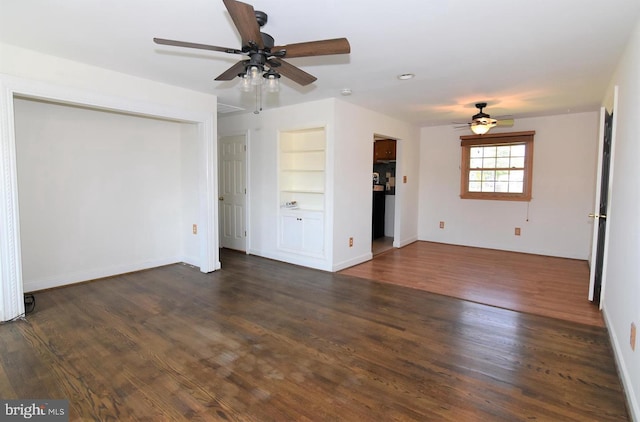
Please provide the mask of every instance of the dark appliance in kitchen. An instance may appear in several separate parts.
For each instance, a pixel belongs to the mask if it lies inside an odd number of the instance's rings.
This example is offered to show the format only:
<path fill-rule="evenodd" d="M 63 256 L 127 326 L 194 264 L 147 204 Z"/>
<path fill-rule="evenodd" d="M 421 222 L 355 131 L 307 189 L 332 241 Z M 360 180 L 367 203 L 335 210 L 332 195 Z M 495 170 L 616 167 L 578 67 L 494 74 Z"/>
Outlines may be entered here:
<path fill-rule="evenodd" d="M 379 238 L 384 236 L 385 222 L 385 185 L 379 183 L 379 173 L 373 173 L 373 187 L 372 192 L 373 196 L 372 217 L 372 240 Z"/>

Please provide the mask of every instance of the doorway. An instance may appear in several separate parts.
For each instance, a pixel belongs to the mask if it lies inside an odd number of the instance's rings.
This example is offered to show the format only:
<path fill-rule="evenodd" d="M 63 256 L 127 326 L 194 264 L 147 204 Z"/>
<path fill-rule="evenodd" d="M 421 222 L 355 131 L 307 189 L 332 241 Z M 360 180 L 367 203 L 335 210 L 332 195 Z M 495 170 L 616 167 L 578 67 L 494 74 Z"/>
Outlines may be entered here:
<path fill-rule="evenodd" d="M 245 252 L 246 248 L 246 144 L 247 138 L 245 134 L 221 137 L 219 143 L 219 225 L 220 247 Z"/>
<path fill-rule="evenodd" d="M 374 135 L 372 188 L 372 252 L 373 256 L 392 249 L 395 233 L 395 203 L 396 185 L 397 139 L 380 135 Z"/>
<path fill-rule="evenodd" d="M 607 252 L 608 237 L 607 210 L 611 192 L 611 181 L 613 174 L 613 158 L 615 154 L 615 139 L 616 125 L 614 113 L 617 108 L 618 94 L 618 87 L 615 86 L 613 92 L 613 103 L 610 108 L 610 113 L 604 106 L 601 110 L 600 119 L 599 150 L 596 192 L 596 199 L 593 213 L 589 215 L 594 221 L 591 256 L 589 260 L 590 266 L 590 281 L 588 298 L 602 309 L 602 299 L 604 295 L 606 282 Z"/>
<path fill-rule="evenodd" d="M 202 157 L 197 164 L 198 172 L 198 185 L 204 187 L 198 191 L 199 222 L 204 234 L 199 243 L 199 255 L 200 271 L 204 273 L 219 269 L 217 237 L 217 210 L 215 203 L 216 174 L 206 170 L 215 167 L 213 146 L 216 145 L 214 135 L 216 126 L 215 115 L 208 109 L 197 108 L 189 111 L 164 105 L 149 103 L 136 99 L 134 90 L 131 97 L 114 97 L 96 92 L 89 92 L 44 82 L 35 84 L 27 79 L 0 75 L 0 103 L 9 105 L 16 97 L 29 98 L 71 104 L 141 116 L 172 120 L 197 125 L 196 137 L 198 153 Z M 0 224 L 5 230 L 6 236 L 0 236 L 0 267 L 2 274 L 0 286 L 0 295 L 8 299 L 0 308 L 0 320 L 7 321 L 20 315 L 24 310 L 22 264 L 18 203 L 17 171 L 15 149 L 16 134 L 14 125 L 15 119 L 13 107 L 5 107 L 1 109 L 0 128 L 0 149 L 8 154 L 0 154 L 0 165 L 5 171 L 0 172 L 0 184 L 7 189 L 0 189 L 4 211 L 0 213 Z M 123 271 L 134 271 L 128 268 Z"/>

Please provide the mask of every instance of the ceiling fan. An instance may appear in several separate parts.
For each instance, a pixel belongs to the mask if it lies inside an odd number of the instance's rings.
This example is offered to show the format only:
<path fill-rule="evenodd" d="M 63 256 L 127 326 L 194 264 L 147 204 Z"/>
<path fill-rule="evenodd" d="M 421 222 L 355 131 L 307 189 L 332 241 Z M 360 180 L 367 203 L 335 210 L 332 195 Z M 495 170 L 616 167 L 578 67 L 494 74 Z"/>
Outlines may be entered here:
<path fill-rule="evenodd" d="M 242 45 L 240 49 L 230 48 L 158 38 L 153 39 L 155 43 L 165 45 L 217 51 L 232 54 L 247 55 L 248 59 L 241 60 L 214 79 L 218 81 L 227 81 L 239 77 L 244 79 L 248 85 L 260 85 L 263 79 L 267 80 L 268 84 L 277 84 L 280 75 L 284 76 L 303 86 L 313 83 L 317 78 L 282 59 L 289 58 L 342 54 L 350 54 L 350 44 L 346 38 L 339 38 L 275 46 L 273 37 L 260 31 L 260 27 L 266 24 L 268 17 L 266 13 L 254 10 L 253 6 L 236 0 L 222 0 L 226 7 L 242 39 Z"/>
<path fill-rule="evenodd" d="M 498 126 L 505 127 L 509 127 L 513 126 L 514 120 L 512 119 L 492 119 L 490 115 L 482 111 L 487 105 L 486 101 L 481 103 L 476 103 L 475 107 L 479 109 L 478 113 L 472 116 L 472 121 L 468 123 L 457 126 L 457 128 L 468 127 L 474 134 L 481 135 L 487 133 L 492 128 Z"/>

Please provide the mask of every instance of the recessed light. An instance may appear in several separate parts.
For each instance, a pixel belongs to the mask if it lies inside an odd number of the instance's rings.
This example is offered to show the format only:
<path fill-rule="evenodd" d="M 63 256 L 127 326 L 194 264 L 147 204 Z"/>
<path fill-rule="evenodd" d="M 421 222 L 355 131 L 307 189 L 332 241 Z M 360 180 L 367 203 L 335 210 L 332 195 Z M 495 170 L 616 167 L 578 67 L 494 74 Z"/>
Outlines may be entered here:
<path fill-rule="evenodd" d="M 352 94 L 352 90 L 348 88 L 345 88 L 341 90 L 341 95 L 346 96 L 348 96 Z"/>
<path fill-rule="evenodd" d="M 404 73 L 406 74 L 401 74 L 396 77 L 401 80 L 406 80 L 411 79 L 415 77 L 415 75 L 411 73 Z"/>

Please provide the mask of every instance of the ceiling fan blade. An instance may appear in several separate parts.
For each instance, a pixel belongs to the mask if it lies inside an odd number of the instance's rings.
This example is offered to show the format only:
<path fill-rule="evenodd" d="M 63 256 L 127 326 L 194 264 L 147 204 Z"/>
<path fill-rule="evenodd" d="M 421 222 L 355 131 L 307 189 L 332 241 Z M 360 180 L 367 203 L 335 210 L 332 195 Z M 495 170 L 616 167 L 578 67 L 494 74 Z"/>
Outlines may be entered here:
<path fill-rule="evenodd" d="M 245 71 L 245 64 L 249 60 L 241 60 L 232 66 L 224 72 L 214 79 L 220 81 L 227 81 L 232 80 Z"/>
<path fill-rule="evenodd" d="M 235 49 L 203 44 L 173 40 L 158 38 L 153 38 L 153 41 L 157 44 L 166 45 L 199 49 L 215 51 L 223 52 L 233 54 L 242 54 L 243 52 L 239 50 Z"/>
<path fill-rule="evenodd" d="M 496 125 L 496 126 L 509 127 L 513 126 L 514 122 L 514 119 L 505 119 L 501 120 L 497 120 Z"/>
<path fill-rule="evenodd" d="M 285 53 L 282 57 L 287 58 L 302 57 L 328 55 L 339 54 L 346 54 L 350 53 L 350 44 L 346 38 L 337 38 L 335 39 L 331 39 L 316 41 L 291 44 L 274 47 L 270 50 L 274 53 L 280 51 L 285 51 Z"/>
<path fill-rule="evenodd" d="M 242 47 L 247 46 L 253 43 L 260 49 L 264 48 L 262 37 L 253 6 L 245 3 L 234 0 L 223 0 L 224 3 L 242 39 Z"/>
<path fill-rule="evenodd" d="M 282 60 L 276 58 L 272 58 L 267 62 L 272 66 L 275 71 L 284 76 L 303 86 L 310 84 L 317 80 L 316 77 L 306 72 L 301 69 Z"/>

